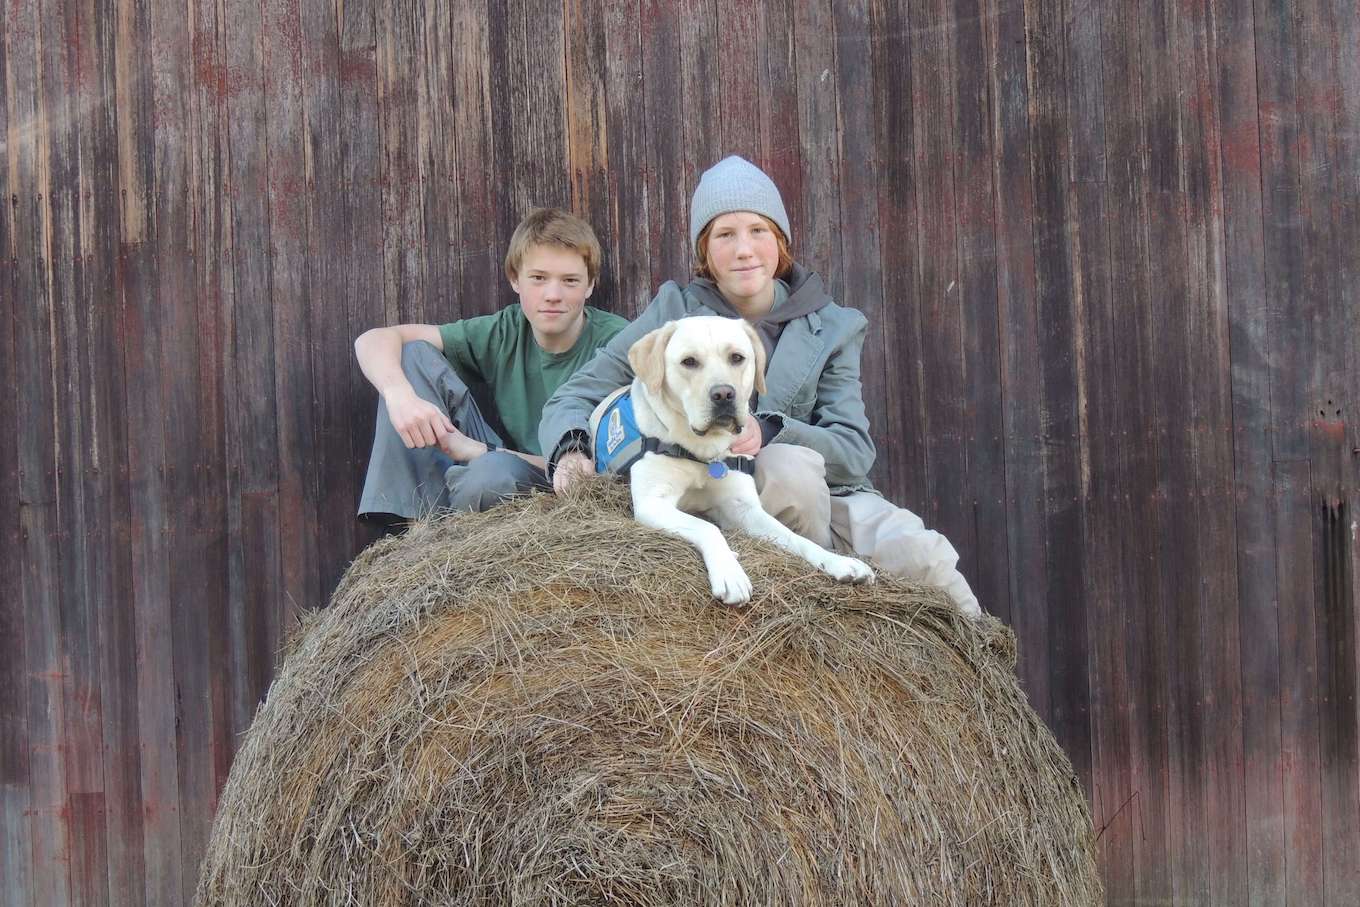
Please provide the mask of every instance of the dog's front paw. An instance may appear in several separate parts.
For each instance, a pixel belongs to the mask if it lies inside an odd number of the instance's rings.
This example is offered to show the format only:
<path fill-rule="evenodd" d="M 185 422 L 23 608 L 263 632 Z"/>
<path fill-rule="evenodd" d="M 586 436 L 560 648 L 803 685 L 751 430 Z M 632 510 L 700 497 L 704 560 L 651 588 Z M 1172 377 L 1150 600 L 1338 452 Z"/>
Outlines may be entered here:
<path fill-rule="evenodd" d="M 729 561 L 712 566 L 709 570 L 709 577 L 713 596 L 727 605 L 739 605 L 749 601 L 752 593 L 752 585 L 750 579 L 734 557 Z"/>
<path fill-rule="evenodd" d="M 875 576 L 873 570 L 866 564 L 856 559 L 838 555 L 830 554 L 821 566 L 824 572 L 841 582 L 846 582 L 858 584 L 873 583 Z"/>

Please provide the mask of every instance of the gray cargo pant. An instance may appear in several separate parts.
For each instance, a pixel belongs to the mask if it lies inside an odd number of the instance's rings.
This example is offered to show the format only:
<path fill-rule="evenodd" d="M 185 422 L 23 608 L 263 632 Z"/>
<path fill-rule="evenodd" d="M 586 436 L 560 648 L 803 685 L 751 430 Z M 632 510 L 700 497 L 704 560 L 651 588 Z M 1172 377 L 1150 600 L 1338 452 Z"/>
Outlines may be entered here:
<path fill-rule="evenodd" d="M 755 463 L 755 479 L 763 508 L 795 532 L 834 552 L 872 559 L 882 569 L 905 578 L 941 587 L 964 613 L 975 615 L 981 610 L 976 598 L 963 575 L 957 569 L 958 553 L 941 533 L 926 529 L 920 517 L 868 491 L 839 496 L 831 495 L 825 480 L 824 457 L 807 447 L 775 443 L 760 450 Z"/>
<path fill-rule="evenodd" d="M 384 401 L 379 398 L 374 440 L 358 515 L 378 520 L 411 519 L 442 509 L 482 511 L 513 496 L 551 487 L 542 471 L 518 457 L 502 451 L 490 452 L 468 463 L 456 463 L 438 447 L 408 449 L 391 424 Z M 442 408 L 459 430 L 473 439 L 499 446 L 504 442 L 487 423 L 467 387 L 439 350 L 425 341 L 404 344 L 401 362 L 404 372 L 418 396 Z"/>

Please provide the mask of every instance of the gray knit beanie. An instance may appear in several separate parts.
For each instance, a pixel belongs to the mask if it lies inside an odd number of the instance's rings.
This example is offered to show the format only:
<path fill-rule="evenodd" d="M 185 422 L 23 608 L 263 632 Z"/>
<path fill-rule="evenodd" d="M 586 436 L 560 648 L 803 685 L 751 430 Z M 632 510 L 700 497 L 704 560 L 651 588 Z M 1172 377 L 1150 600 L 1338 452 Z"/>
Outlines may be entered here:
<path fill-rule="evenodd" d="M 769 176 L 759 168 L 742 157 L 734 155 L 725 158 L 704 172 L 694 193 L 691 208 L 691 248 L 697 253 L 698 236 L 709 222 L 720 215 L 737 211 L 750 211 L 767 217 L 779 227 L 787 241 L 792 242 L 788 218 L 779 191 Z"/>

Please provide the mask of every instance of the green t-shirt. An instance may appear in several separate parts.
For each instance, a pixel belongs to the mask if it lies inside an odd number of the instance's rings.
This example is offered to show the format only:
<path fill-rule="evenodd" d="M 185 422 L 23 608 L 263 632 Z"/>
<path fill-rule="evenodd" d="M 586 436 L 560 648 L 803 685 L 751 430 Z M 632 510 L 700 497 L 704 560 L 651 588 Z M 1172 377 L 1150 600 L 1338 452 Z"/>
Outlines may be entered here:
<path fill-rule="evenodd" d="M 508 434 L 505 444 L 521 452 L 542 455 L 537 434 L 544 405 L 557 389 L 629 323 L 618 315 L 586 306 L 586 322 L 575 345 L 564 353 L 545 352 L 534 339 L 532 328 L 519 304 L 510 304 L 495 314 L 470 318 L 439 326 L 445 358 L 469 387 L 483 386 L 493 402 L 500 422 Z"/>

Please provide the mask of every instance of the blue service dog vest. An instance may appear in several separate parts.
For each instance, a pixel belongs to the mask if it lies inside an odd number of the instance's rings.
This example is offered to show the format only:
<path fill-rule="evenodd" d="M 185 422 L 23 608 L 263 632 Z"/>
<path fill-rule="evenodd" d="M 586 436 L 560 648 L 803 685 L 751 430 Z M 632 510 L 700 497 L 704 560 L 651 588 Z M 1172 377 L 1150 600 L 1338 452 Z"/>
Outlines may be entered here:
<path fill-rule="evenodd" d="M 609 404 L 599 420 L 594 441 L 594 456 L 597 472 L 627 475 L 633 464 L 648 452 L 687 459 L 707 464 L 709 475 L 721 479 L 730 469 L 754 475 L 754 458 L 738 456 L 712 461 L 702 460 L 681 445 L 661 443 L 658 439 L 642 435 L 636 423 L 630 391 L 624 391 Z"/>

